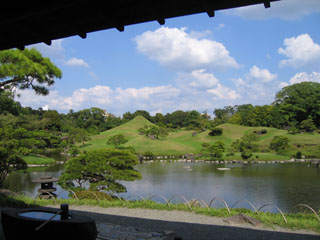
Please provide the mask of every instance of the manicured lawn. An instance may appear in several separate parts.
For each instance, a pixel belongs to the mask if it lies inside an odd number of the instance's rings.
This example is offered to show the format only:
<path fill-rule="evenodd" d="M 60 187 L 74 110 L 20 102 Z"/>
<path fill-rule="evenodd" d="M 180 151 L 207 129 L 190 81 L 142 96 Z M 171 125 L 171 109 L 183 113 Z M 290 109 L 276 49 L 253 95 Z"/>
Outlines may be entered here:
<path fill-rule="evenodd" d="M 51 164 L 55 163 L 55 161 L 54 159 L 43 156 L 33 155 L 27 155 L 29 156 L 24 156 L 22 157 L 27 164 L 30 165 L 38 165 Z"/>
<path fill-rule="evenodd" d="M 273 128 L 261 127 L 249 127 L 230 124 L 223 124 L 218 127 L 223 128 L 223 134 L 220 136 L 208 136 L 209 131 L 199 132 L 193 137 L 194 130 L 181 130 L 170 132 L 168 136 L 162 139 L 157 140 L 153 140 L 143 135 L 139 135 L 137 130 L 144 127 L 146 125 L 153 125 L 153 124 L 141 116 L 137 116 L 136 118 L 120 126 L 91 137 L 91 140 L 84 145 L 79 145 L 82 150 L 89 150 L 105 148 L 111 146 L 106 144 L 109 137 L 118 134 L 123 134 L 128 140 L 128 142 L 121 146 L 131 146 L 135 148 L 138 153 L 144 153 L 148 151 L 161 155 L 179 155 L 189 153 L 198 154 L 202 148 L 202 143 L 213 143 L 216 141 L 222 141 L 225 145 L 226 149 L 226 153 L 232 150 L 231 145 L 233 141 L 240 138 L 246 134 L 252 133 L 256 130 L 266 129 L 268 133 L 260 135 L 258 141 L 256 142 L 259 146 L 260 150 L 264 149 L 265 150 L 269 149 L 270 143 L 274 136 L 281 135 L 288 137 L 290 140 L 290 148 L 286 153 L 287 156 L 278 155 L 272 152 L 268 153 L 254 153 L 254 158 L 257 154 L 260 157 L 256 160 L 283 160 L 288 159 L 298 151 L 302 151 L 305 154 L 315 152 L 320 145 L 320 134 L 316 133 L 312 134 L 303 133 L 294 135 L 288 134 L 286 130 L 281 130 Z M 232 159 L 237 160 L 242 158 L 239 154 L 235 154 L 234 158 L 230 157 L 226 157 L 227 160 Z"/>

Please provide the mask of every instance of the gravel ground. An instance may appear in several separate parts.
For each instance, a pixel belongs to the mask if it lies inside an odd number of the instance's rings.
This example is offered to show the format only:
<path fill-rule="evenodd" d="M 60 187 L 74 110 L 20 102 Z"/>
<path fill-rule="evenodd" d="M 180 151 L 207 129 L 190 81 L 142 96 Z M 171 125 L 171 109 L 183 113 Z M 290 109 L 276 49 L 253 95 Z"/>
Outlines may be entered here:
<path fill-rule="evenodd" d="M 288 239 L 292 240 L 315 239 L 320 240 L 320 235 L 311 231 L 303 231 L 305 230 L 295 231 L 277 227 L 273 228 L 259 227 L 254 227 L 250 224 L 238 225 L 229 224 L 223 221 L 223 218 L 213 217 L 195 214 L 190 212 L 178 211 L 167 211 L 161 210 L 139 209 L 117 208 L 103 208 L 95 206 L 70 206 L 70 210 L 82 211 L 81 213 L 93 218 L 98 222 L 110 222 L 124 226 L 141 227 L 156 231 L 172 230 L 173 231 L 184 240 L 191 239 L 224 239 L 228 240 L 243 239 L 249 240 L 264 239 L 268 240 L 273 239 Z"/>
<path fill-rule="evenodd" d="M 310 231 L 296 231 L 279 228 L 254 227 L 248 224 L 242 225 L 234 225 L 224 222 L 222 218 L 213 217 L 200 215 L 188 212 L 178 211 L 170 211 L 142 209 L 112 208 L 103 208 L 95 206 L 70 206 L 70 210 L 86 215 L 94 219 L 98 224 L 105 223 L 110 223 L 126 227 L 143 228 L 152 231 L 174 231 L 176 235 L 180 237 L 184 240 L 192 239 L 203 240 L 201 239 L 238 240 L 242 239 L 249 240 L 265 240 L 305 240 L 320 240 L 320 235 Z"/>

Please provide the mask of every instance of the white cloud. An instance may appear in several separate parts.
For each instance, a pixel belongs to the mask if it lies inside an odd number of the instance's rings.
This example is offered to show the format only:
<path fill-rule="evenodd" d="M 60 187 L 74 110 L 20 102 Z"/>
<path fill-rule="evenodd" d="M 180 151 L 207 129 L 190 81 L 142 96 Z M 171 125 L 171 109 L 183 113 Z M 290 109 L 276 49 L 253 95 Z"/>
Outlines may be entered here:
<path fill-rule="evenodd" d="M 82 59 L 80 59 L 73 57 L 71 59 L 67 60 L 64 64 L 68 66 L 75 67 L 89 67 L 88 63 L 87 63 Z"/>
<path fill-rule="evenodd" d="M 73 57 L 67 60 L 65 47 L 64 49 L 63 44 L 63 39 L 59 39 L 57 40 L 53 40 L 51 45 L 50 46 L 43 43 L 32 45 L 29 47 L 34 47 L 39 51 L 41 52 L 43 56 L 48 57 L 52 60 L 57 61 L 57 62 L 66 66 L 75 67 L 89 67 L 88 63 L 84 60 L 79 58 Z"/>
<path fill-rule="evenodd" d="M 191 31 L 189 35 L 192 38 L 200 39 L 201 38 L 207 37 L 213 34 L 212 33 L 210 30 L 205 30 L 203 31 Z"/>
<path fill-rule="evenodd" d="M 287 57 L 287 59 L 285 59 L 280 62 L 280 66 L 291 66 L 296 67 L 303 66 L 310 63 L 314 63 L 316 61 L 320 60 L 320 45 L 314 42 L 312 38 L 307 34 L 302 34 L 296 37 L 288 38 L 287 37 L 284 41 L 284 48 L 280 48 L 278 49 L 278 53 L 283 55 Z"/>
<path fill-rule="evenodd" d="M 270 70 L 265 69 L 261 69 L 255 65 L 250 69 L 250 71 L 248 75 L 247 74 L 248 78 L 260 81 L 266 83 L 266 82 L 270 82 L 277 78 L 277 74 L 273 74 L 268 71 Z"/>
<path fill-rule="evenodd" d="M 231 57 L 229 52 L 222 43 L 207 39 L 199 39 L 186 32 L 186 28 L 180 28 L 182 29 L 174 28 L 162 27 L 154 31 L 147 31 L 135 38 L 136 47 L 139 52 L 158 62 L 162 65 L 182 71 L 202 68 L 218 70 L 223 70 L 229 68 L 236 68 L 239 66 L 235 59 Z"/>
<path fill-rule="evenodd" d="M 220 30 L 224 28 L 225 26 L 225 24 L 221 24 L 223 23 L 219 24 L 216 28 L 216 30 Z"/>
<path fill-rule="evenodd" d="M 29 47 L 33 47 L 37 49 L 39 51 L 46 57 L 53 58 L 57 60 L 61 60 L 65 58 L 64 53 L 65 55 L 65 51 L 62 45 L 63 39 L 59 39 L 57 40 L 53 40 L 51 45 L 50 46 L 43 43 L 40 43 L 29 46 Z"/>
<path fill-rule="evenodd" d="M 208 72 L 204 69 L 199 70 L 195 70 L 189 73 L 179 73 L 176 82 L 181 90 L 180 96 L 181 100 L 178 105 L 176 109 L 190 110 L 195 109 L 199 110 L 212 109 L 226 105 L 234 104 L 237 99 L 241 96 L 234 90 L 221 84 L 217 78 L 213 74 Z"/>
<path fill-rule="evenodd" d="M 249 72 L 242 77 L 232 80 L 235 86 L 236 92 L 242 97 L 240 102 L 245 103 L 258 104 L 256 105 L 263 104 L 270 104 L 274 99 L 275 94 L 280 88 L 281 83 L 277 79 L 277 74 L 273 74 L 267 69 L 262 69 L 255 65 L 249 70 Z"/>
<path fill-rule="evenodd" d="M 215 95 L 215 98 L 227 100 L 235 100 L 241 97 L 236 91 L 231 89 L 227 87 L 225 87 L 220 84 L 218 84 L 216 88 L 212 89 L 208 89 L 207 92 L 211 94 Z"/>
<path fill-rule="evenodd" d="M 218 84 L 218 79 L 211 73 L 207 73 L 205 69 L 201 69 L 199 70 L 195 70 L 190 73 L 179 73 L 178 76 L 177 81 L 180 86 L 184 88 L 186 87 L 199 88 L 209 88 L 213 87 Z"/>
<path fill-rule="evenodd" d="M 284 86 L 285 87 L 290 85 L 286 82 L 280 82 L 278 86 L 281 90 Z"/>
<path fill-rule="evenodd" d="M 31 106 L 34 108 L 38 108 L 43 106 L 65 112 L 72 109 L 77 111 L 86 108 L 94 107 L 99 107 L 113 113 L 118 114 L 128 111 L 134 111 L 138 109 L 145 109 L 151 112 L 157 109 L 160 109 L 164 106 L 174 107 L 180 93 L 180 90 L 169 85 L 169 86 L 146 87 L 138 89 L 131 88 L 125 89 L 118 88 L 114 90 L 107 86 L 96 86 L 88 89 L 82 88 L 74 91 L 71 96 L 62 96 L 56 91 L 50 91 L 49 96 L 43 96 L 35 95 L 33 91 L 28 89 L 18 92 L 22 96 L 17 100 L 21 102 L 23 106 Z"/>
<path fill-rule="evenodd" d="M 46 103 L 46 105 L 41 108 L 45 111 L 48 111 L 49 109 L 49 107 Z"/>
<path fill-rule="evenodd" d="M 157 98 L 170 99 L 171 97 L 175 97 L 180 94 L 180 90 L 169 85 L 169 86 L 144 87 L 139 89 L 133 88 L 129 88 L 124 90 L 120 88 L 117 88 L 115 92 L 116 92 L 116 94 L 115 99 L 122 102 L 125 101 L 137 100 L 141 100 L 145 101 L 146 100 L 150 100 L 153 98 Z"/>
<path fill-rule="evenodd" d="M 226 11 L 226 14 L 236 15 L 246 19 L 259 20 L 267 19 L 272 18 L 278 18 L 288 20 L 292 20 L 297 19 L 309 14 L 313 13 L 320 12 L 320 0 L 282 0 L 278 2 L 271 2 L 271 8 L 265 9 L 264 5 L 260 4 L 246 7 L 238 8 L 231 10 Z"/>
<path fill-rule="evenodd" d="M 296 75 L 290 79 L 289 82 L 290 84 L 294 84 L 302 82 L 316 82 L 320 83 L 320 73 L 318 72 L 313 72 L 309 74 L 305 72 L 301 72 L 301 73 L 294 74 Z"/>

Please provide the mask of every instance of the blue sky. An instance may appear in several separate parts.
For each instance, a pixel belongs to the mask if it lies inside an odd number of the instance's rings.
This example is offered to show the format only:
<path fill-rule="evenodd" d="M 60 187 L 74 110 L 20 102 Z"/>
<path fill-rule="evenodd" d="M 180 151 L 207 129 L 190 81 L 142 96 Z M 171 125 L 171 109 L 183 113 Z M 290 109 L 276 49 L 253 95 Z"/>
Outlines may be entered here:
<path fill-rule="evenodd" d="M 57 79 L 48 96 L 37 96 L 32 91 L 24 90 L 19 100 L 23 106 L 40 107 L 58 110 L 65 113 L 72 109 L 76 111 L 86 108 L 98 107 L 116 115 L 120 115 L 128 111 L 132 112 L 139 109 L 146 110 L 153 114 L 160 112 L 164 114 L 178 110 L 190 110 L 207 111 L 210 115 L 215 108 L 220 108 L 225 106 L 250 103 L 254 105 L 270 104 L 274 99 L 275 95 L 282 87 L 302 81 L 313 81 L 320 82 L 320 0 L 285 0 L 271 3 L 271 9 L 266 9 L 261 5 L 216 12 L 215 17 L 209 18 L 206 13 L 170 19 L 166 19 L 166 25 L 160 26 L 156 21 L 126 27 L 124 32 L 113 29 L 90 33 L 85 40 L 77 36 L 53 41 L 52 45 L 38 44 L 31 46 L 37 48 L 44 56 L 49 57 L 63 72 L 63 79 Z"/>

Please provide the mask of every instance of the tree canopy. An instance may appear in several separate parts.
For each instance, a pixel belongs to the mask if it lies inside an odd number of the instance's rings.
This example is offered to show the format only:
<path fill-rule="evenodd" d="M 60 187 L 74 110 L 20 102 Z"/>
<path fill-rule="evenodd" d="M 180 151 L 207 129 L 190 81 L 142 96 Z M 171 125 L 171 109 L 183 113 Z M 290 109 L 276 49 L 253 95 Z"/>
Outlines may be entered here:
<path fill-rule="evenodd" d="M 115 135 L 109 138 L 107 142 L 108 145 L 114 145 L 116 149 L 117 148 L 122 144 L 125 144 L 127 141 L 128 143 L 128 141 L 125 136 L 121 134 L 116 134 L 118 135 Z"/>
<path fill-rule="evenodd" d="M 30 49 L 26 49 L 22 51 L 17 49 L 15 49 L 0 51 L 0 90 L 7 89 L 14 90 L 15 88 L 20 89 L 26 89 L 31 88 L 38 94 L 43 95 L 47 95 L 49 92 L 47 86 L 50 86 L 54 84 L 56 78 L 61 78 L 62 76 L 61 70 L 52 63 L 49 58 L 45 58 L 34 48 Z"/>
<path fill-rule="evenodd" d="M 278 111 L 286 121 L 294 123 L 298 125 L 304 120 L 311 119 L 317 127 L 320 127 L 320 83 L 312 82 L 304 82 L 296 84 L 285 87 L 280 91 L 276 94 L 276 98 L 273 104 Z"/>
<path fill-rule="evenodd" d="M 96 190 L 100 191 L 103 190 L 111 192 L 125 192 L 126 188 L 117 181 L 119 180 L 132 181 L 141 178 L 141 174 L 133 168 L 138 162 L 137 156 L 128 150 L 110 149 L 101 149 L 92 151 L 82 154 L 78 157 L 70 159 L 66 164 L 65 169 L 60 178 L 60 184 L 67 186 L 71 181 L 77 183 L 77 187 L 84 188 L 83 182 L 89 183 L 91 190 Z"/>

